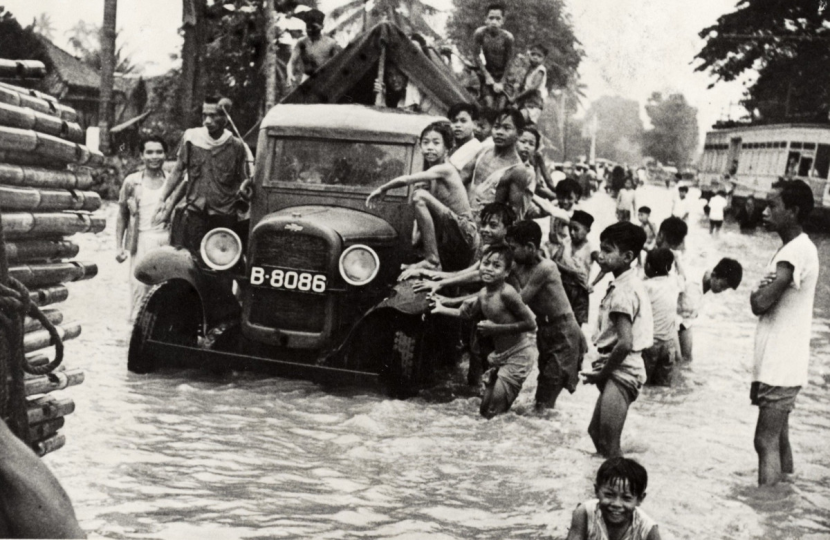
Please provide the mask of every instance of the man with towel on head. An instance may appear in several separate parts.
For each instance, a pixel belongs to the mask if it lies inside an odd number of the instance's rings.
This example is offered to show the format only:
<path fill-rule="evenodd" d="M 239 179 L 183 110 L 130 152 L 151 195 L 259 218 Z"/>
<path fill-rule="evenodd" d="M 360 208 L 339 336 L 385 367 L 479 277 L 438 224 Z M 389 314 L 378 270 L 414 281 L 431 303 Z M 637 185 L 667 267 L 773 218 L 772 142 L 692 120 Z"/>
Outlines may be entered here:
<path fill-rule="evenodd" d="M 247 235 L 247 221 L 239 220 L 240 202 L 248 200 L 246 195 L 250 181 L 246 172 L 247 153 L 245 144 L 226 129 L 229 121 L 225 108 L 229 105 L 229 100 L 214 98 L 205 99 L 202 115 L 202 127 L 187 129 L 182 138 L 175 167 L 162 188 L 161 199 L 164 203 L 160 205 L 153 222 L 159 223 L 169 221 L 174 208 L 183 194 L 184 200 L 181 218 L 174 221 L 171 233 L 171 244 L 177 247 L 183 247 L 195 253 L 199 252 L 202 239 L 210 230 L 222 227 L 234 230 L 244 242 Z M 188 177 L 183 190 L 179 188 L 186 172 Z"/>

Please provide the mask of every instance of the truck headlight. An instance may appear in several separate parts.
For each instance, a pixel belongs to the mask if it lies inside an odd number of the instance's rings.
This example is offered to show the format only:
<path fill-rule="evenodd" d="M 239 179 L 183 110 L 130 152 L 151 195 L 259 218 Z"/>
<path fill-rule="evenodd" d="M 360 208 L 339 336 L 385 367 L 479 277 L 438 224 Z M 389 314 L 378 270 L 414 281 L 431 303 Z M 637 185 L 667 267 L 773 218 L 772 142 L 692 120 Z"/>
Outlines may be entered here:
<path fill-rule="evenodd" d="M 240 258 L 242 253 L 242 243 L 238 235 L 232 230 L 225 228 L 216 228 L 208 232 L 204 237 L 201 243 L 200 250 L 202 260 L 211 268 L 215 270 L 227 270 L 236 265 Z"/>
<path fill-rule="evenodd" d="M 375 251 L 369 247 L 364 245 L 355 245 L 346 249 L 341 255 L 339 262 L 339 268 L 341 275 L 346 282 L 352 285 L 359 286 L 365 285 L 375 278 L 379 269 L 379 258 Z"/>

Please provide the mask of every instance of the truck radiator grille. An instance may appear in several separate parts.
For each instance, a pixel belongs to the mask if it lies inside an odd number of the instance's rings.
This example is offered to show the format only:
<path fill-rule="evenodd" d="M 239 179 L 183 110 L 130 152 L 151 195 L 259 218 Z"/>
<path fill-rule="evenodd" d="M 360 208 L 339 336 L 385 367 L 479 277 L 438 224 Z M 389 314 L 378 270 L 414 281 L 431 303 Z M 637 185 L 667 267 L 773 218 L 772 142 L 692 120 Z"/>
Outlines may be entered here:
<path fill-rule="evenodd" d="M 258 265 L 267 265 L 300 270 L 323 272 L 328 272 L 328 264 L 329 248 L 325 239 L 320 237 L 295 234 L 285 235 L 266 231 L 256 237 L 253 264 Z"/>
<path fill-rule="evenodd" d="M 257 288 L 252 291 L 251 305 L 249 319 L 250 323 L 261 326 L 283 330 L 319 333 L 323 331 L 326 318 L 326 296 L 301 293 L 289 291 L 261 289 Z"/>

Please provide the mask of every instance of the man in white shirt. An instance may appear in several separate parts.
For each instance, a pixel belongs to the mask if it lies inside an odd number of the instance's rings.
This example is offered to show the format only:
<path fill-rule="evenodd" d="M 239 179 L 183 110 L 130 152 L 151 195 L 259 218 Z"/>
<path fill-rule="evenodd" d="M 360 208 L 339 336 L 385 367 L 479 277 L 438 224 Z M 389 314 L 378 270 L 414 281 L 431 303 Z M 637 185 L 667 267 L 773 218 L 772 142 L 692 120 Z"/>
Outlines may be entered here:
<path fill-rule="evenodd" d="M 688 197 L 689 187 L 681 184 L 678 188 L 677 196 L 674 200 L 672 206 L 672 216 L 678 217 L 684 221 L 687 221 L 690 214 L 690 209 Z"/>
<path fill-rule="evenodd" d="M 750 396 L 753 404 L 760 406 L 754 442 L 759 458 L 759 485 L 775 485 L 784 474 L 793 473 L 793 458 L 788 436 L 788 420 L 800 388 L 808 382 L 809 349 L 814 298 L 819 271 L 819 261 L 816 247 L 803 231 L 802 226 L 813 209 L 814 201 L 811 188 L 801 180 L 774 183 L 763 218 L 767 229 L 777 232 L 784 244 L 769 262 L 767 275 L 752 293 L 750 299 L 752 312 L 759 317 L 755 340 L 753 379 Z"/>
<path fill-rule="evenodd" d="M 726 198 L 727 194 L 725 190 L 719 190 L 716 195 L 711 198 L 708 204 L 709 208 L 709 221 L 710 227 L 709 229 L 710 235 L 718 236 L 724 220 L 724 211 L 728 204 Z"/>

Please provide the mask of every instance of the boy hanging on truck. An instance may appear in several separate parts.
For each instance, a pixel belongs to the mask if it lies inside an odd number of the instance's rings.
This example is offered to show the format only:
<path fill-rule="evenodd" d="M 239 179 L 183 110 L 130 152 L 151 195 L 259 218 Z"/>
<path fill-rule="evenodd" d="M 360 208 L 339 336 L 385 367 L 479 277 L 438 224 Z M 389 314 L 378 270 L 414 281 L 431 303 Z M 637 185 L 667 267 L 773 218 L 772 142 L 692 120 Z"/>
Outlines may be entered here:
<path fill-rule="evenodd" d="M 374 199 L 382 196 L 386 191 L 422 182 L 430 182 L 429 190 L 419 189 L 412 194 L 411 203 L 422 238 L 425 255 L 424 260 L 414 264 L 412 268 L 459 270 L 467 267 L 472 261 L 479 243 L 479 237 L 474 216 L 471 210 L 466 191 L 456 168 L 446 160 L 453 143 L 452 127 L 446 122 L 436 122 L 429 125 L 420 135 L 421 147 L 426 166 L 423 172 L 398 177 L 377 188 L 367 197 L 366 205 L 372 208 Z"/>
<path fill-rule="evenodd" d="M 471 319 L 484 318 L 477 325 L 478 332 L 484 337 L 492 337 L 495 351 L 488 356 L 491 367 L 485 375 L 485 389 L 480 408 L 480 414 L 487 418 L 506 412 L 515 400 L 538 355 L 534 335 L 536 328 L 535 317 L 516 290 L 505 282 L 513 263 L 512 252 L 508 246 L 489 246 L 482 257 L 479 273 L 484 286 L 476 296 L 465 301 L 460 309 L 446 307 L 439 300 L 435 302 L 433 313 Z"/>
<path fill-rule="evenodd" d="M 300 39 L 295 45 L 287 66 L 288 73 L 287 78 L 289 86 L 293 87 L 312 75 L 315 71 L 342 50 L 334 38 L 322 33 L 325 15 L 322 11 L 312 9 L 296 16 L 306 23 L 307 31 L 307 36 Z M 302 75 L 297 78 L 297 71 L 302 70 Z"/>

